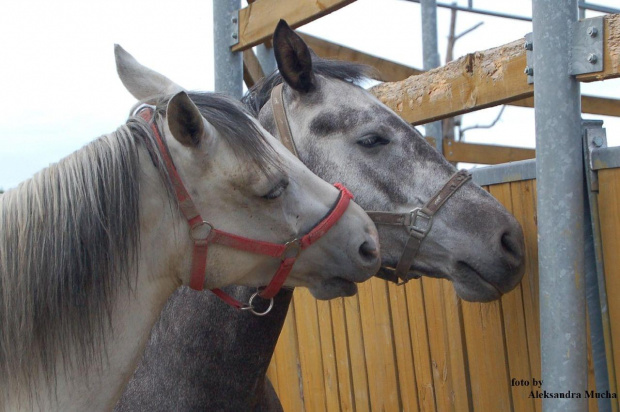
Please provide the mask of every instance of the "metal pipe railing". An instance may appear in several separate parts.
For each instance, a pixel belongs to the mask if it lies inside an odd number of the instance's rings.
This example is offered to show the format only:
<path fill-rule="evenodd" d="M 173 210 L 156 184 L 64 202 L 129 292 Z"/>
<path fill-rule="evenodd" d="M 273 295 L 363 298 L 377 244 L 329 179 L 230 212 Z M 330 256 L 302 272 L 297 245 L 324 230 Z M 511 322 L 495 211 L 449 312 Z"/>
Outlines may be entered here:
<path fill-rule="evenodd" d="M 542 389 L 552 394 L 565 393 L 569 398 L 543 398 L 543 411 L 548 412 L 587 411 L 587 400 L 584 395 L 587 385 L 585 285 L 584 262 L 584 204 L 580 93 L 580 83 L 569 73 L 573 22 L 578 20 L 577 0 L 563 1 L 533 0 L 533 43 L 537 181 L 538 197 L 538 226 L 542 378 Z M 574 399 L 571 394 L 578 394 L 582 399 Z"/>

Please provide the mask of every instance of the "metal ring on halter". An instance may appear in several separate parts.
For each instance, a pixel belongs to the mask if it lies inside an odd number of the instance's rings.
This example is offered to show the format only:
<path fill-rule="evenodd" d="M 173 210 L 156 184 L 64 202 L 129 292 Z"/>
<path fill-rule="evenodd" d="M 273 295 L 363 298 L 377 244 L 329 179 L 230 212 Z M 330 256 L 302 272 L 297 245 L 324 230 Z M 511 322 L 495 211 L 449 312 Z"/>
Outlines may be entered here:
<path fill-rule="evenodd" d="M 195 241 L 206 240 L 210 237 L 214 229 L 213 225 L 208 222 L 203 220 L 203 221 L 197 223 L 191 226 L 189 230 L 189 235 L 191 239 Z M 207 230 L 206 234 L 201 234 L 200 231 L 205 229 Z"/>
<path fill-rule="evenodd" d="M 252 303 L 255 298 L 255 297 L 259 296 L 260 291 L 258 291 L 251 295 L 251 296 L 248 302 L 248 305 L 239 309 L 244 310 L 248 310 L 253 314 L 257 316 L 264 316 L 268 314 L 272 309 L 274 305 L 274 299 L 272 298 L 269 299 L 270 301 L 268 308 L 263 312 L 259 312 L 255 311 L 253 306 Z"/>

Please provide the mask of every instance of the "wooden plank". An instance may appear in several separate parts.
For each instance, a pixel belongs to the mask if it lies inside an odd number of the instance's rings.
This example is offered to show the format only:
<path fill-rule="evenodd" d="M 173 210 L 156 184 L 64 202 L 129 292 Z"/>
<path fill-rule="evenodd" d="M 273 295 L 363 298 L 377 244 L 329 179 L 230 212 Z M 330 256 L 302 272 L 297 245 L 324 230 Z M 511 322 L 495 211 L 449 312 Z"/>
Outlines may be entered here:
<path fill-rule="evenodd" d="M 422 278 L 421 281 L 423 287 L 427 326 L 431 356 L 431 369 L 433 376 L 433 386 L 435 390 L 435 398 L 437 411 L 445 412 L 460 412 L 464 405 L 455 405 L 454 399 L 455 385 L 463 385 L 463 382 L 453 382 L 452 377 L 450 361 L 450 348 L 444 301 L 444 296 L 442 288 L 442 281 L 436 279 Z"/>
<path fill-rule="evenodd" d="M 391 411 L 400 410 L 397 381 L 397 374 L 395 365 L 394 344 L 391 333 L 390 320 L 387 297 L 387 289 L 384 280 L 373 278 L 363 284 L 359 285 L 360 310 L 362 322 L 362 328 L 366 342 L 365 349 L 371 409 L 374 411 L 381 410 Z"/>
<path fill-rule="evenodd" d="M 533 92 L 533 85 L 529 85 L 523 71 L 526 64 L 526 57 L 522 39 L 503 46 L 467 55 L 434 70 L 394 83 L 384 83 L 374 87 L 370 90 L 376 97 L 410 123 L 417 125 L 532 96 Z"/>
<path fill-rule="evenodd" d="M 303 33 L 299 33 L 304 40 L 317 55 L 326 59 L 334 59 L 364 64 L 372 67 L 376 69 L 378 73 L 377 80 L 392 82 L 405 79 L 410 76 L 423 73 L 424 71 L 401 64 L 365 53 L 342 45 L 337 44 Z"/>
<path fill-rule="evenodd" d="M 462 302 L 462 311 L 465 328 L 465 336 L 467 351 L 473 410 L 489 410 L 508 411 L 512 409 L 512 393 L 510 389 L 510 375 L 506 350 L 501 300 L 484 303 Z M 491 386 L 494 391 L 487 391 Z M 484 190 L 490 190 L 487 186 Z"/>
<path fill-rule="evenodd" d="M 298 340 L 295 322 L 295 306 L 291 304 L 286 318 L 285 323 L 279 338 L 274 355 L 276 359 L 277 379 L 279 384 L 277 392 L 284 411 L 305 411 L 303 400 L 303 396 L 298 367 L 299 361 L 298 344 Z"/>
<path fill-rule="evenodd" d="M 299 360 L 301 371 L 301 380 L 303 385 L 304 403 L 306 411 L 326 411 L 326 406 L 325 387 L 323 375 L 322 358 L 316 301 L 306 288 L 298 288 L 295 292 L 295 297 L 293 301 L 295 308 L 295 321 L 297 325 L 297 330 L 299 350 Z"/>
<path fill-rule="evenodd" d="M 504 325 L 504 330 L 509 369 L 509 378 L 524 379 L 531 382 L 533 377 L 531 369 L 528 348 L 526 319 L 523 304 L 522 288 L 519 284 L 514 290 L 502 297 L 501 302 Z M 533 411 L 535 407 L 533 398 L 529 398 L 530 391 L 536 389 L 532 386 L 515 386 L 511 386 L 513 405 L 515 411 Z M 512 198 L 512 190 L 516 188 L 509 183 L 490 186 L 490 192 L 509 212 L 514 213 Z"/>
<path fill-rule="evenodd" d="M 328 59 L 334 59 L 359 63 L 374 67 L 377 71 L 376 79 L 387 82 L 394 82 L 403 80 L 411 76 L 425 73 L 422 70 L 375 56 L 338 44 L 334 43 L 303 33 L 299 33 L 304 40 L 320 57 Z M 598 97 L 594 96 L 582 95 L 581 100 L 582 113 L 597 114 L 611 116 L 620 116 L 620 99 L 615 99 Z M 533 96 L 524 99 L 506 103 L 509 105 L 534 108 L 534 101 Z"/>
<path fill-rule="evenodd" d="M 589 316 L 586 316 L 586 338 L 587 336 L 586 345 L 587 363 L 588 373 L 587 390 L 590 391 L 596 392 L 596 385 L 592 353 L 591 334 L 589 320 Z M 595 398 L 588 398 L 588 412 L 598 412 L 598 400 Z"/>
<path fill-rule="evenodd" d="M 410 411 L 414 411 L 419 410 L 417 394 L 415 373 L 408 318 L 407 300 L 405 288 L 391 282 L 387 286 L 388 288 L 390 309 L 392 316 L 392 327 L 398 376 L 398 385 L 402 407 L 401 410 Z"/>
<path fill-rule="evenodd" d="M 444 66 L 398 82 L 386 83 L 374 87 L 370 90 L 380 100 L 410 123 L 417 125 L 497 105 L 511 102 L 533 96 L 533 85 L 527 83 L 527 77 L 522 73 L 527 62 L 522 38 L 506 45 L 466 55 Z M 579 81 L 592 81 L 608 79 L 620 76 L 620 15 L 607 15 L 605 19 L 605 71 L 577 76 Z"/>
<path fill-rule="evenodd" d="M 467 362 L 467 349 L 465 340 L 461 301 L 458 297 L 451 282 L 441 281 L 440 286 L 443 293 L 443 300 L 445 317 L 446 323 L 450 364 L 449 372 L 453 386 L 452 400 L 457 411 L 473 411 L 471 387 Z"/>
<path fill-rule="evenodd" d="M 345 311 L 343 298 L 330 300 L 334 338 L 334 347 L 335 351 L 340 404 L 340 410 L 344 412 L 353 412 L 355 409 L 355 404 L 353 387 L 352 370 L 349 356 Z"/>
<path fill-rule="evenodd" d="M 316 301 L 319 323 L 318 321 L 320 336 L 320 346 L 322 354 L 323 375 L 325 387 L 326 411 L 340 411 L 340 404 L 338 384 L 338 378 L 335 353 L 334 340 L 334 333 L 332 323 L 331 309 L 328 301 L 320 301 Z"/>
<path fill-rule="evenodd" d="M 614 361 L 614 367 L 616 379 L 619 375 L 620 369 L 620 299 L 613 298 L 620 295 L 620 254 L 617 250 L 620 250 L 620 209 L 618 205 L 620 201 L 620 169 L 603 169 L 598 172 L 599 182 L 599 191 L 598 200 L 600 225 L 603 248 L 603 254 L 605 273 L 605 282 L 608 299 L 608 308 L 611 331 L 611 343 Z M 616 389 L 620 383 L 616 381 L 615 385 Z"/>
<path fill-rule="evenodd" d="M 248 89 L 255 85 L 260 79 L 264 77 L 264 73 L 256 56 L 252 50 L 248 49 L 243 51 L 243 73 L 244 81 Z"/>
<path fill-rule="evenodd" d="M 520 284 L 527 340 L 526 344 L 528 353 L 531 377 L 541 380 L 540 334 L 538 280 L 537 228 L 536 223 L 536 202 L 534 181 L 530 180 L 511 183 L 512 209 L 513 214 L 522 227 L 525 239 L 526 269 L 524 276 Z M 535 412 L 542 412 L 542 399 L 534 399 Z M 512 371 L 511 363 L 511 377 L 516 377 Z"/>
<path fill-rule="evenodd" d="M 345 310 L 351 367 L 354 392 L 355 408 L 356 412 L 371 412 L 368 379 L 364 349 L 365 344 L 362 330 L 360 310 L 359 294 L 354 296 L 344 299 Z"/>
<path fill-rule="evenodd" d="M 497 164 L 521 160 L 531 159 L 535 157 L 535 150 L 532 149 L 504 146 L 466 143 L 444 139 L 443 143 L 444 153 L 447 160 L 451 162 L 461 162 L 487 164 Z"/>
<path fill-rule="evenodd" d="M 279 0 L 258 0 L 239 11 L 239 24 L 238 43 L 231 47 L 232 51 L 241 51 L 262 43 L 271 38 L 279 19 L 284 19 L 292 28 L 296 28 L 326 15 L 356 1 L 354 0 L 324 0 L 318 1 L 310 0 L 283 1 Z"/>
<path fill-rule="evenodd" d="M 510 380 L 504 343 L 501 301 L 495 301 L 483 304 L 479 303 L 463 302 L 462 305 L 467 345 L 468 363 L 470 370 L 470 376 L 473 407 L 473 411 L 511 411 L 511 401 Z M 490 392 L 488 388 L 494 388 Z"/>
<path fill-rule="evenodd" d="M 422 286 L 422 281 L 412 281 L 405 284 L 405 289 L 407 301 L 407 306 L 414 365 L 420 411 L 436 411 L 435 395 L 431 362 L 430 345 L 427 327 L 424 297 Z"/>

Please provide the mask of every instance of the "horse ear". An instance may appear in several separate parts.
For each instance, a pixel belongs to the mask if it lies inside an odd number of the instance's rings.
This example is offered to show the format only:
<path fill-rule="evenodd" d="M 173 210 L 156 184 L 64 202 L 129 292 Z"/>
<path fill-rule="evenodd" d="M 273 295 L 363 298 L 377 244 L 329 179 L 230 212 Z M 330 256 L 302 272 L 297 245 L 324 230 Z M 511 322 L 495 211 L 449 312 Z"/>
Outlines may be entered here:
<path fill-rule="evenodd" d="M 273 38 L 273 44 L 274 52 L 278 68 L 285 82 L 294 89 L 300 92 L 305 93 L 313 89 L 315 85 L 315 78 L 312 69 L 312 59 L 310 50 L 301 37 L 294 32 L 284 20 L 280 20 L 275 30 Z"/>
<path fill-rule="evenodd" d="M 186 147 L 196 147 L 205 139 L 212 135 L 211 127 L 203 117 L 198 108 L 184 91 L 178 93 L 170 99 L 167 108 L 167 121 L 169 129 L 174 138 Z"/>
<path fill-rule="evenodd" d="M 157 72 L 146 67 L 141 64 L 130 54 L 119 45 L 115 43 L 115 55 L 117 72 L 123 84 L 130 93 L 139 100 L 143 101 L 147 101 L 155 97 L 170 95 L 185 90 L 183 88 L 166 77 Z"/>

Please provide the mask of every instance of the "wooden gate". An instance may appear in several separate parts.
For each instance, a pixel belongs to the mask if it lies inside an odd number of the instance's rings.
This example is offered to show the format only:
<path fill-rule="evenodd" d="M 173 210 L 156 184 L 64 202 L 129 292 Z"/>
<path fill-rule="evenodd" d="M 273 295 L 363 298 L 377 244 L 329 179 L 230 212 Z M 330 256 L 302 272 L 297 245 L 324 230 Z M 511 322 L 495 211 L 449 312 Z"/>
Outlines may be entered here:
<path fill-rule="evenodd" d="M 325 302 L 316 300 L 305 290 L 296 290 L 289 314 L 268 373 L 286 411 L 513 411 L 541 411 L 542 400 L 535 398 L 541 376 L 535 179 L 485 186 L 521 223 L 525 233 L 527 268 L 521 285 L 498 301 L 480 304 L 461 301 L 448 281 L 424 278 L 399 287 L 376 278 L 362 285 L 357 296 Z M 600 216 L 604 247 L 608 297 L 620 292 L 620 169 L 600 170 Z M 609 299 L 613 346 L 620 346 L 620 327 L 613 329 L 613 319 L 620 319 L 620 300 Z M 595 391 L 593 370 L 588 339 L 589 388 Z M 596 399 L 589 399 L 589 411 L 597 411 Z"/>

